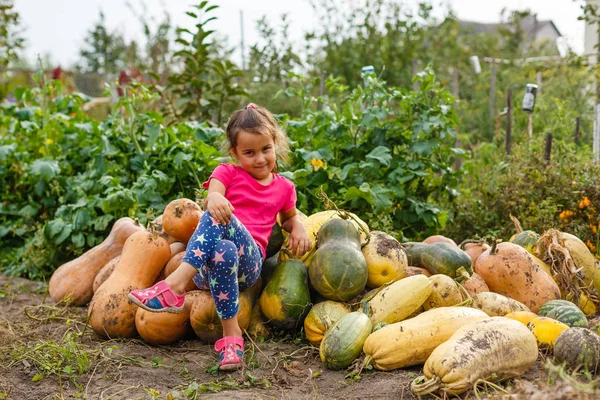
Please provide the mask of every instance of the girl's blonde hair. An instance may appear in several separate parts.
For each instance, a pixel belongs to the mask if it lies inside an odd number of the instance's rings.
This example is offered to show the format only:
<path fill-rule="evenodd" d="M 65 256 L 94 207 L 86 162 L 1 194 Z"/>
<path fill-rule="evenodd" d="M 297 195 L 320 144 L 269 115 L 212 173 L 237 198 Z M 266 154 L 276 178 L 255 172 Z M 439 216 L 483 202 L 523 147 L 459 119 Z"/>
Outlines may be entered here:
<path fill-rule="evenodd" d="M 251 103 L 244 108 L 236 111 L 231 116 L 227 124 L 226 133 L 230 146 L 235 149 L 237 145 L 237 140 L 238 136 L 241 131 L 268 136 L 272 138 L 275 144 L 275 150 L 278 161 L 288 162 L 290 149 L 287 136 L 273 115 L 266 109 Z M 277 163 L 274 171 L 277 172 L 278 168 Z"/>

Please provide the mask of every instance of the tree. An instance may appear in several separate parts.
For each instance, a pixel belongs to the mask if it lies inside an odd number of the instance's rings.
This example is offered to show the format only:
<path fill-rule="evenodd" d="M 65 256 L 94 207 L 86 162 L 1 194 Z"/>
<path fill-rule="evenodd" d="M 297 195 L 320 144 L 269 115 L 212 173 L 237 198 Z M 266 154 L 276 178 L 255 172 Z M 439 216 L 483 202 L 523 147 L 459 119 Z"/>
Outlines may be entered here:
<path fill-rule="evenodd" d="M 229 60 L 219 59 L 219 48 L 209 37 L 215 32 L 205 26 L 211 21 L 217 18 L 206 16 L 219 6 L 210 4 L 205 0 L 194 6 L 192 11 L 186 12 L 187 15 L 197 21 L 195 33 L 185 28 L 177 28 L 178 37 L 176 42 L 182 46 L 181 50 L 174 53 L 173 57 L 182 61 L 181 71 L 170 75 L 168 79 L 168 89 L 174 108 L 173 113 L 176 118 L 190 118 L 202 120 L 210 120 L 218 125 L 223 124 L 226 113 L 227 106 L 232 100 L 247 94 L 237 81 L 242 75 L 240 69 Z"/>
<path fill-rule="evenodd" d="M 110 32 L 106 26 L 104 14 L 100 10 L 99 20 L 89 32 L 85 39 L 86 47 L 80 50 L 81 61 L 78 69 L 84 72 L 91 72 L 103 74 L 113 73 L 117 73 L 127 67 L 138 59 L 137 50 L 137 44 L 131 43 L 127 46 L 122 34 L 116 31 Z"/>
<path fill-rule="evenodd" d="M 18 50 L 22 48 L 25 40 L 20 35 L 18 29 L 20 21 L 20 16 L 14 9 L 14 5 L 12 0 L 0 0 L 0 78 L 2 78 L 2 82 L 0 86 L 0 102 L 7 95 L 8 89 L 8 79 L 5 80 L 6 69 L 10 63 L 18 60 Z"/>

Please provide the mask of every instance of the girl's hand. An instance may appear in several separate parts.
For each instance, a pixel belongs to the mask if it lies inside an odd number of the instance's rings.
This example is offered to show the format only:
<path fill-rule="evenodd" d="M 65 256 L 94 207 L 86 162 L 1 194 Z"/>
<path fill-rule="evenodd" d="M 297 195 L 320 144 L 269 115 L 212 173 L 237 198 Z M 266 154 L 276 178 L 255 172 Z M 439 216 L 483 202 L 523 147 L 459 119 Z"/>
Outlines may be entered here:
<path fill-rule="evenodd" d="M 290 234 L 288 248 L 292 253 L 296 257 L 300 257 L 312 249 L 312 243 L 309 237 L 303 224 L 299 223 L 295 224 Z"/>
<path fill-rule="evenodd" d="M 227 225 L 230 223 L 232 214 L 235 209 L 231 204 L 222 194 L 214 192 L 209 194 L 206 199 L 204 203 L 204 209 L 210 213 L 219 223 L 223 225 Z"/>

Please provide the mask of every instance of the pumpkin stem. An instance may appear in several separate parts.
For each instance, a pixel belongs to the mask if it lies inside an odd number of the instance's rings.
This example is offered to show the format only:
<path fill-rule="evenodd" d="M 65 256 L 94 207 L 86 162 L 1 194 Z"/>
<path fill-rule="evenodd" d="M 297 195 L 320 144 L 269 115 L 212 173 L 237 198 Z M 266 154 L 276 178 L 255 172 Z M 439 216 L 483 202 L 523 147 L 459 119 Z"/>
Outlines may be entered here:
<path fill-rule="evenodd" d="M 468 273 L 464 267 L 459 267 L 456 271 L 456 278 L 454 278 L 454 281 L 457 283 L 461 283 L 469 279 L 470 277 L 469 273 Z"/>
<path fill-rule="evenodd" d="M 463 250 L 464 250 L 466 245 L 471 243 L 479 245 L 487 244 L 487 242 L 486 238 L 483 238 L 479 239 L 466 239 L 459 244 L 459 248 Z"/>
<path fill-rule="evenodd" d="M 289 259 L 295 259 L 294 255 L 286 248 L 283 247 L 279 250 L 281 251 L 289 257 Z"/>
<path fill-rule="evenodd" d="M 490 254 L 494 255 L 498 254 L 497 244 L 499 243 L 499 240 L 494 237 L 492 237 L 492 245 L 490 250 Z"/>
<path fill-rule="evenodd" d="M 370 306 L 368 302 L 369 301 L 362 300 L 364 301 L 361 301 L 362 308 L 362 312 L 366 315 L 369 316 L 370 310 Z"/>
<path fill-rule="evenodd" d="M 370 235 L 369 231 L 365 225 L 358 219 L 348 212 L 342 209 L 338 208 L 336 204 L 330 199 L 323 189 L 322 184 L 317 191 L 315 195 L 317 199 L 322 201 L 325 208 L 335 210 L 342 219 L 348 220 L 352 220 L 358 225 L 358 230 L 364 232 L 366 239 L 365 243 L 361 243 L 361 248 L 365 247 L 369 243 L 370 239 Z"/>
<path fill-rule="evenodd" d="M 424 380 L 424 375 L 419 377 L 415 378 L 411 384 L 411 390 L 419 396 L 431 393 L 438 389 L 442 386 L 441 378 L 439 376 L 435 376 L 428 380 L 426 380 L 422 383 L 415 383 L 423 378 Z"/>
<path fill-rule="evenodd" d="M 521 225 L 519 220 L 511 214 L 509 214 L 509 216 L 513 223 L 518 234 L 524 231 Z"/>

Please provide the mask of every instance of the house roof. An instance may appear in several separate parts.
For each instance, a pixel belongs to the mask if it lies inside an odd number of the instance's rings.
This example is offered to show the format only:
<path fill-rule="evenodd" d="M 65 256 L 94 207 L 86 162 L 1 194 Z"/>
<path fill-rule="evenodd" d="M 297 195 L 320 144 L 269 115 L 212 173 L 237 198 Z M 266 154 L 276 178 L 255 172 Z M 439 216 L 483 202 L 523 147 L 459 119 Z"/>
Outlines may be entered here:
<path fill-rule="evenodd" d="M 562 35 L 552 20 L 537 20 L 536 16 L 532 16 L 522 20 L 521 27 L 525 33 L 532 36 L 536 36 L 537 32 L 548 26 L 555 30 L 557 36 L 561 37 Z M 458 20 L 461 27 L 471 30 L 473 34 L 488 33 L 493 33 L 497 31 L 499 27 L 503 25 L 499 23 L 484 23 L 472 21 Z"/>

